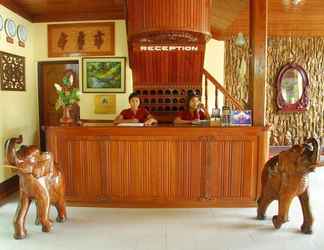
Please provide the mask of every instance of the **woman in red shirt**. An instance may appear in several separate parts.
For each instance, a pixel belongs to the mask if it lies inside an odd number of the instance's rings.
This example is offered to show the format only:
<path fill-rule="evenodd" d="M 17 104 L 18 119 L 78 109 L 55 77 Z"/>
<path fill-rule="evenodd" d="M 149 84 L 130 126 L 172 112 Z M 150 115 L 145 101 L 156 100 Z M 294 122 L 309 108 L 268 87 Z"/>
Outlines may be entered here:
<path fill-rule="evenodd" d="M 174 123 L 178 124 L 191 123 L 194 121 L 203 120 L 209 119 L 209 115 L 207 110 L 200 101 L 199 96 L 195 94 L 193 94 L 188 96 L 187 100 L 186 111 L 180 112 L 177 115 L 174 121 Z"/>
<path fill-rule="evenodd" d="M 150 125 L 155 124 L 158 122 L 157 121 L 145 108 L 141 107 L 140 106 L 141 103 L 139 95 L 136 93 L 131 93 L 129 97 L 129 101 L 130 107 L 129 109 L 125 109 L 118 115 L 114 121 L 115 124 L 124 123 L 144 123 L 144 125 Z"/>

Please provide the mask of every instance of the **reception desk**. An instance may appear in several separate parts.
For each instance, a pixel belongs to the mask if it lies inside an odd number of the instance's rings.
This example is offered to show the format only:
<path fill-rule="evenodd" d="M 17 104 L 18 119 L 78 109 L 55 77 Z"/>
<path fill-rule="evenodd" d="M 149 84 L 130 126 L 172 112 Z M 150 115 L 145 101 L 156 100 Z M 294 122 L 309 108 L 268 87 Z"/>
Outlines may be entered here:
<path fill-rule="evenodd" d="M 55 161 L 63 173 L 66 185 L 66 199 L 70 205 L 120 207 L 247 207 L 256 205 L 257 194 L 260 190 L 260 177 L 263 166 L 268 156 L 268 129 L 261 127 L 235 127 L 227 128 L 207 126 L 187 126 L 161 125 L 154 127 L 118 127 L 107 124 L 103 126 L 59 127 L 50 127 L 46 129 L 47 150 L 54 153 Z"/>

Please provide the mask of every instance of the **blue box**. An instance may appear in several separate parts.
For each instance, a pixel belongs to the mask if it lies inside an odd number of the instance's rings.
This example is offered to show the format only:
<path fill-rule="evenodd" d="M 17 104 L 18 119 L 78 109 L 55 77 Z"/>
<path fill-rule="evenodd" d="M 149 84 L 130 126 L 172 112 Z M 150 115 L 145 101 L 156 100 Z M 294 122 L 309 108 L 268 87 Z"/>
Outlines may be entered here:
<path fill-rule="evenodd" d="M 231 125 L 234 126 L 252 126 L 252 111 L 250 110 L 246 110 L 242 111 L 238 110 L 232 110 L 231 113 Z"/>

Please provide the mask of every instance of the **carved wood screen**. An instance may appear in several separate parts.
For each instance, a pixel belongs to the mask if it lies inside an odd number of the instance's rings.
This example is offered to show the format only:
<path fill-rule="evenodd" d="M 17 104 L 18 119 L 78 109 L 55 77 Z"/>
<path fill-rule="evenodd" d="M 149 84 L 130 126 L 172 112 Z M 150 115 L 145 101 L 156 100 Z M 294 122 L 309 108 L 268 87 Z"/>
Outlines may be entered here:
<path fill-rule="evenodd" d="M 0 51 L 0 80 L 1 90 L 18 91 L 24 91 L 26 90 L 25 81 L 25 57 L 20 56 Z"/>

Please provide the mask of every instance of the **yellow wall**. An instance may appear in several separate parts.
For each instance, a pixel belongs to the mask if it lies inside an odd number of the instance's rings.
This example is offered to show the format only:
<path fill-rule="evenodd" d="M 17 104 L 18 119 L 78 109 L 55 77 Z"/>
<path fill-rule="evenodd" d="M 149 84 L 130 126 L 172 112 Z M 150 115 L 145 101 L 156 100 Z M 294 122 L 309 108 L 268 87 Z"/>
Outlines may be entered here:
<path fill-rule="evenodd" d="M 132 72 L 129 66 L 127 41 L 126 24 L 123 20 L 115 21 L 115 36 L 116 52 L 115 56 L 120 57 L 127 57 L 126 74 L 126 94 L 116 94 L 117 111 L 116 114 L 110 115 L 99 115 L 94 113 L 94 97 L 96 94 L 81 93 L 80 108 L 80 113 L 81 119 L 111 120 L 113 120 L 118 113 L 123 109 L 128 106 L 128 97 L 131 92 L 133 87 L 132 80 Z M 205 67 L 222 85 L 224 81 L 224 42 L 222 42 L 211 39 L 207 44 L 206 48 Z M 39 61 L 58 60 L 69 60 L 74 59 L 79 60 L 80 70 L 80 89 L 82 89 L 82 71 L 81 58 L 49 58 L 47 56 L 47 24 L 42 23 L 40 24 L 35 24 L 36 39 L 38 42 L 38 47 L 35 60 Z M 215 89 L 213 85 L 209 83 L 208 88 L 209 108 L 210 112 L 215 105 Z M 222 107 L 223 99 L 222 94 L 221 96 L 220 94 L 219 103 Z"/>
<path fill-rule="evenodd" d="M 128 97 L 132 89 L 132 73 L 129 67 L 128 53 L 127 40 L 126 28 L 126 24 L 124 20 L 116 20 L 115 23 L 115 57 L 126 57 L 126 94 L 116 94 L 117 114 L 123 109 L 128 106 Z M 37 53 L 35 55 L 35 61 L 64 60 L 69 60 L 74 59 L 79 60 L 80 84 L 80 89 L 82 89 L 82 71 L 81 58 L 79 57 L 73 58 L 69 57 L 65 58 L 48 58 L 47 55 L 48 46 L 47 45 L 47 25 L 49 24 L 43 23 L 35 24 L 35 32 L 38 45 Z M 116 114 L 110 115 L 100 115 L 94 113 L 94 97 L 98 94 L 81 93 L 80 108 L 80 113 L 81 119 L 111 120 L 115 118 Z"/>
<path fill-rule="evenodd" d="M 32 144 L 38 141 L 37 130 L 38 132 L 38 114 L 37 91 L 36 72 L 34 56 L 34 34 L 33 25 L 29 22 L 2 6 L 0 4 L 0 14 L 4 19 L 8 17 L 14 20 L 17 24 L 21 24 L 26 26 L 28 30 L 28 40 L 25 48 L 18 47 L 18 40 L 16 36 L 12 45 L 6 41 L 6 35 L 4 29 L 0 33 L 0 51 L 4 51 L 10 53 L 26 57 L 26 91 L 22 92 L 12 91 L 4 91 L 0 90 L 0 167 L 4 164 L 4 143 L 7 138 L 21 134 L 24 136 L 24 144 Z M 11 170 L 0 168 L 0 179 L 0 183 L 12 176 Z"/>
<path fill-rule="evenodd" d="M 225 43 L 222 41 L 217 41 L 212 39 L 207 42 L 204 67 L 220 84 L 224 85 L 224 61 Z M 215 86 L 209 82 L 208 85 L 208 107 L 210 114 L 215 105 Z M 224 96 L 218 91 L 218 106 L 221 108 L 224 102 Z M 203 90 L 203 101 L 205 102 L 204 98 L 205 94 L 204 95 L 205 87 Z M 203 78 L 203 87 L 204 87 L 204 80 Z"/>

